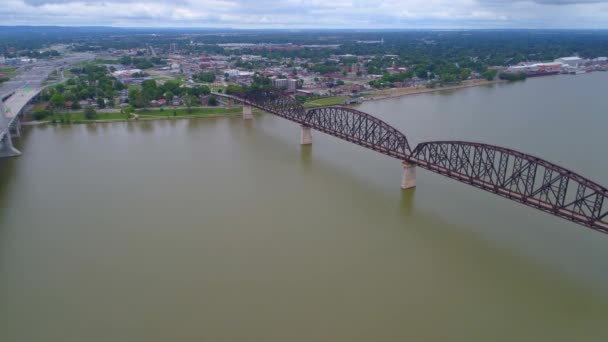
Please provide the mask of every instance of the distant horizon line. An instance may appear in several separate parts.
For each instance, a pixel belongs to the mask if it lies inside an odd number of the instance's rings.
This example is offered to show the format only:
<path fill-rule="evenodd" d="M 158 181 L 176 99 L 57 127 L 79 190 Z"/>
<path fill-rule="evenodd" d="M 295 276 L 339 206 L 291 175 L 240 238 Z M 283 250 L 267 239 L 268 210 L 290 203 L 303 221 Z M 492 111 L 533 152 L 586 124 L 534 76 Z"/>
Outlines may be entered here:
<path fill-rule="evenodd" d="M 160 30 L 219 30 L 252 31 L 257 30 L 280 31 L 317 31 L 321 30 L 328 31 L 367 31 L 371 32 L 378 31 L 520 31 L 524 30 L 529 31 L 608 31 L 608 27 L 604 28 L 551 28 L 523 27 L 513 28 L 498 27 L 492 28 L 469 28 L 465 27 L 459 28 L 442 27 L 414 28 L 336 28 L 328 27 L 276 28 L 267 27 L 251 28 L 225 27 L 210 27 L 202 26 L 198 27 L 190 26 L 178 27 L 156 26 L 123 26 L 101 25 L 64 25 L 42 24 L 41 25 L 29 24 L 10 25 L 2 24 L 0 28 L 101 28 L 120 29 L 147 30 L 151 29 Z"/>

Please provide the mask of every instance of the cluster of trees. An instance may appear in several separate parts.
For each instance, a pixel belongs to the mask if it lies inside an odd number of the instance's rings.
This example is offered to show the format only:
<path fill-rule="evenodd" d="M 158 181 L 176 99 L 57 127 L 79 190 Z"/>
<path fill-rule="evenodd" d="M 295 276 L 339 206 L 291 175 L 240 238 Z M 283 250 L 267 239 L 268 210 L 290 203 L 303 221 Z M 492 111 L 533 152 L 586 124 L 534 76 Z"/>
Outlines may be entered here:
<path fill-rule="evenodd" d="M 8 58 L 25 57 L 39 59 L 48 59 L 48 58 L 60 56 L 59 52 L 55 50 L 48 50 L 44 51 L 32 50 L 24 50 L 16 52 L 7 52 L 4 56 Z"/>
<path fill-rule="evenodd" d="M 48 101 L 53 108 L 60 109 L 66 108 L 66 102 L 71 102 L 71 109 L 75 110 L 80 109 L 78 101 L 91 99 L 96 100 L 99 107 L 103 108 L 107 106 L 113 107 L 117 93 L 126 87 L 122 83 L 113 77 L 108 75 L 108 71 L 106 67 L 93 64 L 88 64 L 81 67 L 73 68 L 69 71 L 75 75 L 75 76 L 64 83 L 44 89 L 39 96 L 42 101 Z M 107 105 L 105 99 L 109 100 Z"/>
<path fill-rule="evenodd" d="M 158 57 L 144 58 L 135 58 L 128 56 L 124 56 L 120 58 L 119 62 L 124 65 L 133 65 L 139 69 L 149 69 L 155 66 L 160 65 L 166 65 L 165 61 Z"/>
<path fill-rule="evenodd" d="M 245 61 L 241 58 L 240 57 L 236 57 L 231 60 L 234 62 L 235 67 L 242 69 L 250 70 L 254 70 L 266 67 L 272 65 L 266 61 L 262 60 L 249 60 Z"/>
<path fill-rule="evenodd" d="M 431 68 L 439 74 L 425 70 L 416 72 L 416 68 L 404 72 L 394 73 L 384 73 L 382 78 L 368 82 L 372 87 L 379 88 L 392 87 L 397 82 L 405 82 L 415 77 L 431 81 L 436 81 L 438 85 L 453 84 L 457 84 L 469 78 L 472 72 L 472 70 L 468 68 L 460 68 L 456 66 L 444 65 L 441 69 Z M 493 78 L 495 74 L 491 75 L 494 71 L 491 70 L 483 76 L 487 78 L 489 77 Z"/>
<path fill-rule="evenodd" d="M 182 87 L 180 81 L 168 81 L 161 85 L 157 84 L 156 80 L 148 80 L 143 82 L 140 89 L 134 87 L 129 90 L 128 94 L 129 104 L 136 108 L 142 108 L 147 107 L 150 101 L 164 98 L 170 101 L 176 96 L 180 97 L 188 107 L 195 105 L 200 104 L 199 97 L 203 95 L 208 95 L 210 91 L 209 87 L 203 85 L 203 86 L 192 87 L 188 88 Z"/>
<path fill-rule="evenodd" d="M 210 83 L 214 82 L 216 78 L 216 74 L 213 72 L 200 72 L 202 73 L 195 74 L 193 77 L 194 80 L 199 82 L 203 82 Z"/>
<path fill-rule="evenodd" d="M 339 72 L 340 70 L 337 63 L 335 62 L 329 61 L 325 61 L 325 62 L 313 65 L 308 67 L 308 70 L 312 72 L 316 72 L 322 74 L 326 74 L 330 73 Z"/>
<path fill-rule="evenodd" d="M 482 78 L 483 76 L 486 80 L 490 81 L 494 80 L 498 72 L 498 70 L 496 69 L 486 69 L 482 74 Z"/>
<path fill-rule="evenodd" d="M 259 89 L 269 89 L 273 87 L 271 79 L 268 78 L 256 73 L 253 77 L 251 85 L 247 87 L 247 86 L 230 85 L 226 88 L 225 93 L 228 94 L 239 94 L 247 91 Z"/>
<path fill-rule="evenodd" d="M 411 70 L 407 70 L 409 71 L 403 72 L 390 74 L 386 72 L 381 79 L 370 81 L 369 83 L 372 87 L 379 88 L 392 86 L 396 82 L 404 82 L 410 80 L 414 77 L 414 72 Z"/>
<path fill-rule="evenodd" d="M 333 54 L 375 55 L 394 54 L 410 58 L 425 57 L 445 59 L 452 63 L 464 56 L 478 57 L 480 62 L 487 65 L 506 65 L 528 60 L 550 60 L 563 56 L 578 54 L 585 59 L 608 55 L 608 32 L 599 30 L 484 30 L 452 31 L 398 31 L 358 32 L 354 30 L 330 31 L 262 31 L 252 34 L 248 31 L 230 30 L 231 35 L 215 34 L 203 34 L 216 31 L 201 28 L 197 33 L 191 29 L 172 29 L 160 30 L 162 34 L 151 35 L 159 30 L 94 27 L 71 28 L 53 27 L 10 27 L 0 27 L 0 54 L 13 57 L 16 51 L 37 50 L 59 43 L 74 44 L 77 51 L 101 51 L 111 48 L 119 49 L 146 48 L 149 43 L 160 52 L 168 51 L 171 44 L 176 44 L 178 49 L 185 54 L 208 53 L 230 55 L 256 54 L 272 59 L 291 58 L 311 58 L 321 61 Z M 230 50 L 217 45 L 223 43 L 291 43 L 298 45 L 336 44 L 340 46 L 334 49 L 307 48 L 282 50 L 273 48 Z M 385 44 L 360 44 L 359 40 L 382 40 Z M 188 35 L 190 39 L 184 41 L 183 36 Z M 190 40 L 195 41 L 193 45 L 188 44 Z"/>
<path fill-rule="evenodd" d="M 502 72 L 504 73 L 500 73 L 499 78 L 503 80 L 512 81 L 517 81 L 524 80 L 527 78 L 527 74 L 525 73 L 512 73 Z"/>

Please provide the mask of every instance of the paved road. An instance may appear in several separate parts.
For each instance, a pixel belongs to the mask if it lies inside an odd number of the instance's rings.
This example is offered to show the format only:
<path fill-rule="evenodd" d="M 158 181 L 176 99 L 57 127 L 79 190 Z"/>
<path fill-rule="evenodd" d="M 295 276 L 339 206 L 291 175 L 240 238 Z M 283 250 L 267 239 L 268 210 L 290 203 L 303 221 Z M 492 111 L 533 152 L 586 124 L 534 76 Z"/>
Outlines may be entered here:
<path fill-rule="evenodd" d="M 5 97 L 13 93 L 1 106 L 0 111 L 0 140 L 7 130 L 9 125 L 14 118 L 30 100 L 34 96 L 43 88 L 42 84 L 48 77 L 50 73 L 62 67 L 66 68 L 73 64 L 93 59 L 95 55 L 88 53 L 78 53 L 56 59 L 39 61 L 28 65 L 22 66 L 18 69 L 16 77 L 7 82 L 3 83 L 0 87 L 0 99 Z M 64 80 L 63 72 L 61 72 L 61 81 Z"/>
<path fill-rule="evenodd" d="M 93 59 L 94 55 L 87 53 L 79 53 L 56 59 L 40 61 L 38 62 L 20 67 L 17 72 L 17 76 L 9 81 L 4 83 L 0 88 L 0 95 L 4 96 L 19 89 L 28 88 L 42 88 L 42 84 L 48 77 L 50 73 L 61 67 L 68 67 L 73 64 L 87 60 Z"/>

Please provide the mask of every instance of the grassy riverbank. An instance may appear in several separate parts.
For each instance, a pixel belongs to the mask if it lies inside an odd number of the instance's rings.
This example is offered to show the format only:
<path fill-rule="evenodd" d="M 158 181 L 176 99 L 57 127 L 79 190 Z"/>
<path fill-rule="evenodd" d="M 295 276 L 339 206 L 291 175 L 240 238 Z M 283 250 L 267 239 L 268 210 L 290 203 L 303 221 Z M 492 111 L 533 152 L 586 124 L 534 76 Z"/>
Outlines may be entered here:
<path fill-rule="evenodd" d="M 193 108 L 190 110 L 184 108 L 166 109 L 168 108 L 158 109 L 151 109 L 139 110 L 131 114 L 119 113 L 97 113 L 96 117 L 92 119 L 87 119 L 83 111 L 58 112 L 47 118 L 44 122 L 54 123 L 73 124 L 99 122 L 134 121 L 143 120 L 178 119 L 185 118 L 208 117 L 238 115 L 242 113 L 242 107 L 229 108 L 217 107 L 207 107 L 203 108 Z"/>
<path fill-rule="evenodd" d="M 192 108 L 189 112 L 186 108 L 170 109 L 162 109 L 164 110 L 154 109 L 140 110 L 136 111 L 137 116 L 141 118 L 156 118 L 179 117 L 191 117 L 225 115 L 234 115 L 242 113 L 242 107 L 229 108 L 217 107 L 207 107 L 205 108 Z"/>
<path fill-rule="evenodd" d="M 441 91 L 444 90 L 451 90 L 467 88 L 480 86 L 504 82 L 506 82 L 501 80 L 490 81 L 484 80 L 475 80 L 473 81 L 465 81 L 460 84 L 456 85 L 432 88 L 421 87 L 415 88 L 393 88 L 364 93 L 363 96 L 368 100 L 378 100 L 396 97 Z"/>
<path fill-rule="evenodd" d="M 333 106 L 340 105 L 349 97 L 345 96 L 334 96 L 330 97 L 320 98 L 310 100 L 305 102 L 304 105 L 305 108 L 309 108 L 327 106 Z"/>

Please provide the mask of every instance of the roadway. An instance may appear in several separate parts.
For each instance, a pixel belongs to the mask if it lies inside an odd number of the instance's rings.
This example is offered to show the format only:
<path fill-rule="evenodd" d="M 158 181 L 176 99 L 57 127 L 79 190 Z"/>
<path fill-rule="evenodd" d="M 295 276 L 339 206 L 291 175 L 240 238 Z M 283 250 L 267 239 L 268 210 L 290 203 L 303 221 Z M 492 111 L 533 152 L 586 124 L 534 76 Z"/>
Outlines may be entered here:
<path fill-rule="evenodd" d="M 39 92 L 44 87 L 43 83 L 47 80 L 51 72 L 68 67 L 73 64 L 89 60 L 94 59 L 95 55 L 88 53 L 77 53 L 55 59 L 43 60 L 30 64 L 19 67 L 17 71 L 17 76 L 10 80 L 4 83 L 0 87 L 0 100 L 10 95 L 0 107 L 0 141 L 2 140 L 16 116 L 18 116 L 31 99 L 36 96 Z M 60 82 L 64 80 L 63 70 L 60 71 L 61 80 Z"/>
<path fill-rule="evenodd" d="M 48 77 L 50 73 L 61 68 L 69 67 L 70 65 L 84 61 L 93 59 L 95 56 L 89 53 L 78 53 L 55 59 L 38 61 L 38 62 L 22 66 L 17 71 L 17 76 L 10 80 L 4 83 L 0 87 L 0 95 L 4 97 L 14 91 L 25 88 L 43 88 L 43 83 Z"/>

